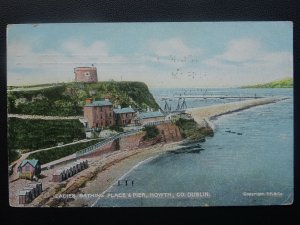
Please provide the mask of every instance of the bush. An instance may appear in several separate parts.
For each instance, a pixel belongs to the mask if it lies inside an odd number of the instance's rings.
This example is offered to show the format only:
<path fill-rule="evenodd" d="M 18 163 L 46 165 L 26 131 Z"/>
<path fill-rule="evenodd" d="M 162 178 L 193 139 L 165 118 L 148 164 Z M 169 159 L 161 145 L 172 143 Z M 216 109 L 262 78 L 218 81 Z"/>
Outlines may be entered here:
<path fill-rule="evenodd" d="M 119 132 L 124 132 L 124 129 L 122 127 L 115 125 L 111 126 L 110 125 L 109 129 L 112 130 Z"/>
<path fill-rule="evenodd" d="M 85 139 L 85 132 L 82 124 L 77 120 L 34 120 L 13 118 L 9 118 L 8 123 L 8 149 L 18 149 L 30 151 L 38 149 L 56 146 L 58 142 L 68 143 L 73 142 L 74 139 Z"/>
<path fill-rule="evenodd" d="M 21 157 L 21 156 L 16 150 L 10 149 L 8 152 L 8 157 L 9 163 L 11 163 L 15 161 Z"/>
<path fill-rule="evenodd" d="M 175 124 L 179 127 L 180 132 L 183 138 L 188 138 L 194 140 L 203 140 L 205 137 L 214 135 L 213 130 L 209 127 L 208 126 L 204 127 L 199 127 L 199 126 L 195 121 L 194 119 L 189 119 L 191 120 L 181 118 L 177 120 Z"/>
<path fill-rule="evenodd" d="M 157 126 L 147 126 L 142 130 L 146 132 L 145 137 L 144 135 L 143 140 L 149 140 L 154 138 L 158 136 L 159 134 L 159 130 L 155 127 Z"/>
<path fill-rule="evenodd" d="M 7 104 L 9 113 L 37 115 L 62 116 L 74 116 L 83 114 L 82 110 L 85 103 L 85 99 L 88 97 L 92 97 L 96 99 L 110 98 L 115 105 L 120 105 L 123 107 L 127 107 L 130 105 L 138 110 L 145 109 L 149 106 L 155 110 L 159 109 L 159 105 L 156 103 L 154 98 L 145 83 L 139 82 L 133 82 L 125 81 L 121 82 L 109 81 L 104 82 L 99 82 L 90 84 L 74 83 L 67 83 L 62 85 L 50 87 L 43 89 L 34 90 L 12 91 L 8 92 L 8 102 Z M 19 102 L 18 99 L 25 99 L 25 102 Z M 38 99 L 37 96 L 41 96 Z"/>

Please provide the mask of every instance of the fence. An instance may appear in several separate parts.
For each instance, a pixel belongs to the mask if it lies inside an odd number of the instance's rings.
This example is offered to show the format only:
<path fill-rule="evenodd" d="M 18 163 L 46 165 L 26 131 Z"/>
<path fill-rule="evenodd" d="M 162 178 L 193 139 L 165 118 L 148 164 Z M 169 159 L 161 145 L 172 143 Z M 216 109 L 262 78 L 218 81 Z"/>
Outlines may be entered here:
<path fill-rule="evenodd" d="M 88 147 L 82 150 L 76 152 L 76 158 L 81 157 L 85 155 L 87 155 L 93 152 L 99 148 L 107 144 L 112 142 L 117 139 L 137 133 L 143 129 L 141 128 L 137 128 L 137 129 L 122 133 L 118 134 L 117 134 L 102 141 L 94 145 Z"/>
<path fill-rule="evenodd" d="M 149 122 L 145 124 L 143 125 L 145 126 L 153 126 L 163 124 L 171 123 L 171 120 L 164 120 L 162 121 Z"/>
<path fill-rule="evenodd" d="M 102 141 L 94 145 L 88 147 L 82 150 L 76 152 L 76 158 L 83 157 L 81 156 L 87 155 L 93 152 L 99 148 L 120 138 L 123 137 L 131 135 L 137 133 L 143 129 L 143 127 L 140 127 L 130 131 L 117 134 Z M 171 120 L 165 120 L 163 121 L 149 122 L 149 123 L 142 125 L 145 126 L 153 126 L 163 124 L 171 123 Z"/>

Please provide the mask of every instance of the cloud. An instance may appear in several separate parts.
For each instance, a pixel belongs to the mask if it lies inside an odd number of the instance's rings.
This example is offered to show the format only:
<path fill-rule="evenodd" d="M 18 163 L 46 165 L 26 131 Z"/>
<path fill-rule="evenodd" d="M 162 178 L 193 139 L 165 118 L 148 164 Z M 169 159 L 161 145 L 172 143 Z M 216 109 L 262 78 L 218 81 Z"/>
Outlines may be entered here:
<path fill-rule="evenodd" d="M 168 40 L 158 41 L 160 40 L 152 41 L 150 44 L 150 48 L 156 55 L 161 56 L 171 56 L 169 55 L 178 56 L 187 56 L 193 54 L 197 52 L 195 50 L 188 47 L 181 39 L 177 38 L 166 39 Z"/>
<path fill-rule="evenodd" d="M 62 45 L 62 49 L 69 54 L 73 56 L 75 55 L 76 56 L 80 55 L 80 56 L 84 55 L 85 56 L 107 56 L 108 54 L 108 47 L 106 43 L 102 41 L 96 41 L 94 42 L 89 45 L 84 45 L 83 42 L 82 42 L 78 40 L 67 40 L 69 41 L 65 41 Z"/>
<path fill-rule="evenodd" d="M 242 62 L 250 60 L 254 60 L 261 56 L 263 54 L 262 47 L 261 43 L 257 40 L 248 38 L 243 38 L 245 39 L 238 39 L 230 41 L 227 50 L 222 54 L 215 57 L 222 60 L 225 60 L 235 62 Z"/>
<path fill-rule="evenodd" d="M 110 79 L 121 80 L 134 80 L 143 81 L 152 86 L 166 86 L 175 87 L 192 86 L 196 87 L 215 86 L 236 86 L 253 83 L 267 82 L 281 77 L 292 76 L 293 72 L 293 56 L 291 52 L 283 51 L 267 51 L 264 47 L 262 43 L 255 39 L 246 38 L 231 40 L 224 51 L 209 58 L 203 59 L 205 56 L 202 49 L 198 48 L 191 48 L 179 38 L 164 39 L 166 40 L 145 41 L 145 47 L 127 55 L 113 54 L 110 51 L 110 47 L 106 42 L 99 40 L 90 43 L 86 43 L 81 40 L 73 39 L 64 40 L 59 47 L 55 49 L 34 50 L 34 42 L 15 41 L 8 44 L 8 75 L 7 79 L 9 85 L 42 83 L 53 82 L 68 82 L 74 79 L 73 68 L 79 66 L 89 66 L 93 64 L 97 67 L 98 71 L 99 80 L 106 80 Z M 188 56 L 199 57 L 201 60 L 192 63 L 184 62 L 180 60 Z M 184 76 L 178 75 L 179 79 L 172 79 L 172 75 L 179 68 L 185 74 Z M 197 74 L 203 74 L 194 78 L 188 76 L 188 72 L 194 72 Z M 175 56 L 178 61 L 174 62 L 168 56 Z M 202 75 L 207 73 L 207 77 Z"/>
<path fill-rule="evenodd" d="M 287 76 L 293 76 L 293 55 L 291 52 L 283 51 L 267 51 L 258 40 L 246 38 L 247 39 L 236 39 L 229 42 L 227 48 L 224 53 L 219 54 L 209 59 L 204 60 L 203 63 L 207 66 L 210 73 L 216 80 L 220 78 L 220 82 L 225 82 L 226 85 L 233 85 L 231 86 L 255 83 L 267 82 Z"/>
<path fill-rule="evenodd" d="M 102 80 L 107 80 L 111 78 L 115 79 L 120 77 L 126 70 L 128 74 L 137 71 L 143 75 L 139 67 L 143 64 L 145 60 L 140 58 L 136 55 L 127 56 L 117 55 L 111 55 L 109 52 L 109 47 L 104 41 L 96 41 L 89 44 L 85 44 L 81 41 L 72 39 L 64 41 L 58 49 L 45 49 L 38 51 L 34 51 L 34 43 L 17 41 L 8 44 L 8 75 L 7 79 L 9 84 L 19 85 L 20 84 L 31 84 L 47 82 L 56 82 L 71 81 L 74 79 L 73 68 L 80 66 L 89 66 L 93 64 L 98 68 L 98 72 Z"/>

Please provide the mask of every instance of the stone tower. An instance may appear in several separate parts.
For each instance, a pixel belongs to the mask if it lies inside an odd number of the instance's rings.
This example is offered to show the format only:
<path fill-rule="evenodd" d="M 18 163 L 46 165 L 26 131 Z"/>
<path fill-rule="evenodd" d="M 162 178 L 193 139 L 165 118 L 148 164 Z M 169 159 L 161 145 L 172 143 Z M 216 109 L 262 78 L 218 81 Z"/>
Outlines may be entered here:
<path fill-rule="evenodd" d="M 75 78 L 75 82 L 82 82 L 91 83 L 96 82 L 98 81 L 97 74 L 97 68 L 93 66 L 91 67 L 78 67 L 74 68 Z"/>

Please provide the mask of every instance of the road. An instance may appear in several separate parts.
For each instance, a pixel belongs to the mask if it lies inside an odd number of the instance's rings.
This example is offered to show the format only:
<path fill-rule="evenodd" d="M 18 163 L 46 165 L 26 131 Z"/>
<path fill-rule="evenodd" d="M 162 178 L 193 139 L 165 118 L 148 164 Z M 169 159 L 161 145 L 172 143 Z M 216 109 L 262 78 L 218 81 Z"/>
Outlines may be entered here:
<path fill-rule="evenodd" d="M 17 114 L 8 114 L 8 118 L 12 118 L 12 117 L 16 118 L 25 119 L 31 119 L 48 120 L 76 120 L 82 118 L 82 116 L 69 116 L 65 117 L 57 116 L 49 116 L 37 115 L 33 115 Z"/>

